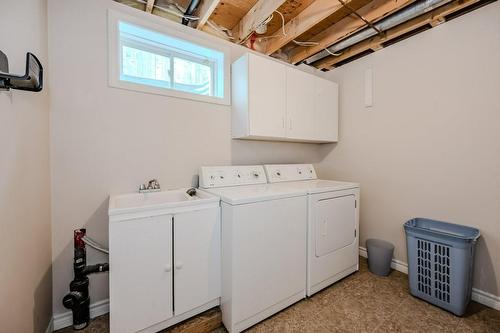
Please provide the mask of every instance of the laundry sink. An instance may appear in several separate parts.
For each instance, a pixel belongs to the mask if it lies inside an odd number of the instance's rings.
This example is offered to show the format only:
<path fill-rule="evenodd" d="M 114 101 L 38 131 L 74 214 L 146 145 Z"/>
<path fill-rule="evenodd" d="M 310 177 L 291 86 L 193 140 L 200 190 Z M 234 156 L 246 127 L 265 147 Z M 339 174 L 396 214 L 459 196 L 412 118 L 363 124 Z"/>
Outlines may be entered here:
<path fill-rule="evenodd" d="M 118 195 L 111 195 L 109 201 L 109 216 L 134 213 L 155 212 L 164 214 L 174 210 L 184 209 L 188 207 L 203 205 L 219 201 L 219 198 L 203 192 L 197 191 L 195 195 L 191 196 L 186 193 L 186 189 L 177 189 L 158 192 L 142 193 L 133 193 Z"/>

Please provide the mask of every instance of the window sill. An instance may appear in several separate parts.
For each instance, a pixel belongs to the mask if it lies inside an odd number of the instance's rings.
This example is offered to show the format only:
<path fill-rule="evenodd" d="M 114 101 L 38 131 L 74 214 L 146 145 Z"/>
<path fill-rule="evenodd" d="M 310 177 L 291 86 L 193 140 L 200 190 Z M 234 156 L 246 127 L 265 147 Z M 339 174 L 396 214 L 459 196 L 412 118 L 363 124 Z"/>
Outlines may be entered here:
<path fill-rule="evenodd" d="M 230 99 L 228 96 L 221 98 L 203 95 L 198 95 L 186 92 L 165 88 L 163 88 L 146 85 L 110 78 L 109 83 L 110 87 L 150 94 L 160 95 L 191 100 L 208 103 L 224 105 L 230 105 Z"/>

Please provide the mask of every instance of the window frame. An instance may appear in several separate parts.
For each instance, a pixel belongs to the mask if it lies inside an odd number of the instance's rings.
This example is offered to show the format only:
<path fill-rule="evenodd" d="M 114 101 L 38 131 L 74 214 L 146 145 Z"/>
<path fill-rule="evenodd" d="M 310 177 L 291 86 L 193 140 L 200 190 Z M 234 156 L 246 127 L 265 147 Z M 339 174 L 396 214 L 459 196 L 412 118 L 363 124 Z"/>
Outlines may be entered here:
<path fill-rule="evenodd" d="M 124 46 L 140 50 L 146 51 L 151 53 L 169 58 L 170 65 L 170 69 L 172 69 L 172 54 L 168 52 L 163 48 L 158 48 L 136 41 L 131 40 L 133 39 L 127 39 L 124 43 L 124 40 L 120 38 L 119 41 L 119 75 L 121 81 L 125 81 L 121 78 L 127 76 L 132 78 L 132 81 L 127 80 L 124 82 L 133 82 L 133 78 L 137 78 L 139 80 L 149 81 L 156 82 L 164 82 L 156 79 L 149 79 L 137 77 L 132 76 L 123 74 L 123 48 Z M 169 82 L 169 87 L 165 87 L 165 89 L 172 89 L 172 82 L 173 78 L 172 75 L 169 75 L 170 80 Z M 138 85 L 142 83 L 137 82 Z M 169 71 L 172 72 L 172 70 Z"/>
<path fill-rule="evenodd" d="M 164 21 L 161 25 L 109 9 L 108 14 L 108 50 L 109 86 L 122 89 L 186 99 L 217 104 L 230 105 L 230 48 L 224 45 L 218 45 L 215 49 L 207 36 L 195 36 L 201 32 L 172 22 Z M 125 43 L 121 40 L 119 26 L 120 21 L 126 23 L 164 35 L 170 38 L 177 39 L 222 53 L 224 57 L 221 79 L 223 84 L 222 97 L 201 95 L 172 88 L 175 84 L 175 69 L 173 65 L 175 56 L 181 59 L 191 61 L 203 65 L 207 65 L 206 60 L 203 56 L 198 57 L 192 53 L 171 47 L 165 47 L 152 41 L 143 41 L 133 36 L 124 38 Z M 170 58 L 170 88 L 125 80 L 122 80 L 122 71 L 123 53 L 122 49 L 123 45 Z M 212 69 L 211 74 L 212 83 L 210 88 L 213 92 L 220 83 L 218 74 L 220 69 L 219 61 L 212 61 L 209 65 Z M 149 79 L 153 82 L 164 81 Z M 189 35 L 183 30 L 189 29 Z"/>

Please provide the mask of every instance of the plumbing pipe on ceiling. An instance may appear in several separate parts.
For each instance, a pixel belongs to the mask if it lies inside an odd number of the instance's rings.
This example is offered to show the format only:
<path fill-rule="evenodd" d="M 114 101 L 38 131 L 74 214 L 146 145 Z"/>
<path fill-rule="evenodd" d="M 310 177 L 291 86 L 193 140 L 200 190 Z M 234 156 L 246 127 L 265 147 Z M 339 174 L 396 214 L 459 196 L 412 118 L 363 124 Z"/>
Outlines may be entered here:
<path fill-rule="evenodd" d="M 186 16 L 190 16 L 194 13 L 198 6 L 201 1 L 199 0 L 192 0 L 188 6 L 184 14 Z M 190 20 L 186 17 L 182 19 L 182 23 L 183 25 L 187 25 L 188 24 Z"/>
<path fill-rule="evenodd" d="M 384 32 L 398 25 L 435 9 L 452 1 L 453 0 L 420 0 L 408 6 L 380 21 L 372 25 L 380 31 Z M 376 30 L 370 27 L 368 27 L 327 48 L 327 50 L 323 50 L 304 60 L 304 63 L 309 65 L 324 58 L 329 56 L 333 53 L 337 53 L 351 46 L 378 34 Z"/>

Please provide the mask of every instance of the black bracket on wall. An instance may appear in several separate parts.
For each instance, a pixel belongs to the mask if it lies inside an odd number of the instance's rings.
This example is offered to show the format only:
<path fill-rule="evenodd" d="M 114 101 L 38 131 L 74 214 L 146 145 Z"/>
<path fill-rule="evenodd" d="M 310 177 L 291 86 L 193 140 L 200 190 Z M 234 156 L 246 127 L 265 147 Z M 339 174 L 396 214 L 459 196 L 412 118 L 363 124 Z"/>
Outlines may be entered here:
<path fill-rule="evenodd" d="M 26 70 L 24 75 L 14 75 L 9 73 L 8 57 L 0 50 L 0 90 L 8 90 L 13 89 L 37 92 L 41 91 L 43 87 L 43 69 L 42 65 L 38 59 L 34 54 L 28 52 L 26 58 Z"/>

